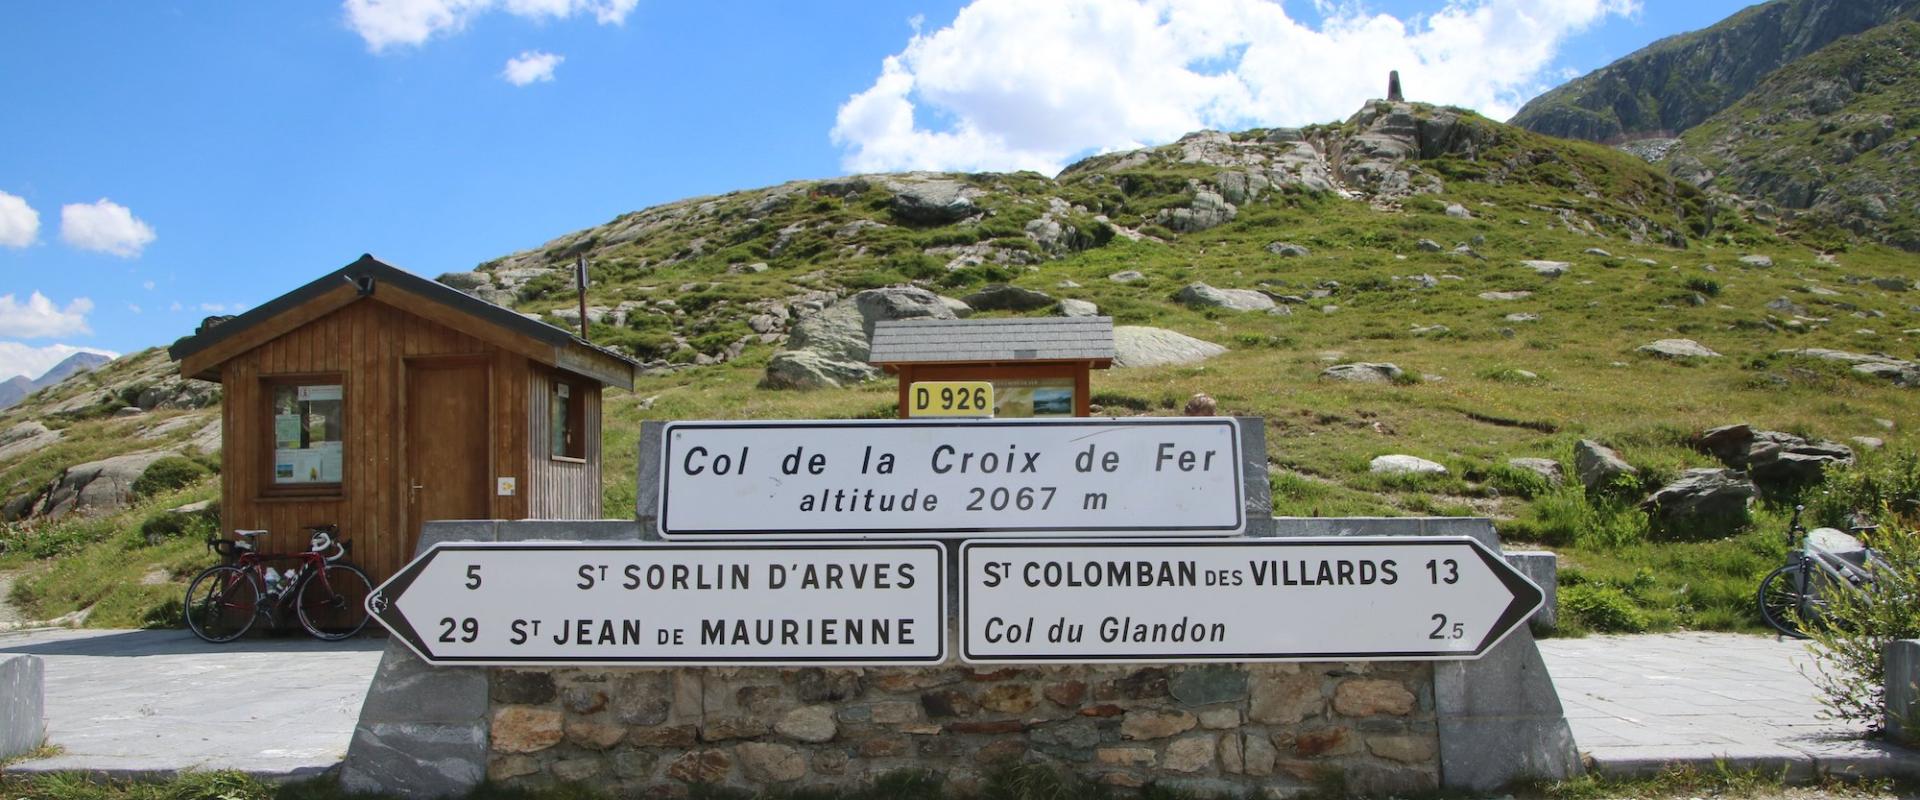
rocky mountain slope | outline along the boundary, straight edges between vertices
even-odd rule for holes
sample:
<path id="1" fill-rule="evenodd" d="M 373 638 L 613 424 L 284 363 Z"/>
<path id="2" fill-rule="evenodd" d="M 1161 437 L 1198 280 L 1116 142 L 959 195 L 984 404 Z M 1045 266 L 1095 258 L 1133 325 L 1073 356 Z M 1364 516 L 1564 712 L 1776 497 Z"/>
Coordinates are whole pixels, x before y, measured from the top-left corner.
<path id="1" fill-rule="evenodd" d="M 1805 228 L 1842 242 L 1849 233 L 1920 251 L 1920 96 L 1920 22 L 1901 21 L 1846 38 L 1772 73 L 1744 98 L 1685 133 L 1663 160 L 1673 174 L 1696 185 L 1743 197 L 1759 199 Z"/>
<path id="2" fill-rule="evenodd" d="M 1662 39 L 1609 65 L 1540 95 L 1524 106 L 1509 122 L 1526 129 L 1563 137 L 1610 143 L 1648 137 L 1674 137 L 1746 97 L 1771 72 L 1836 41 L 1898 19 L 1913 19 L 1920 9 L 1916 0 L 1773 0 L 1750 7 L 1706 29 Z"/>

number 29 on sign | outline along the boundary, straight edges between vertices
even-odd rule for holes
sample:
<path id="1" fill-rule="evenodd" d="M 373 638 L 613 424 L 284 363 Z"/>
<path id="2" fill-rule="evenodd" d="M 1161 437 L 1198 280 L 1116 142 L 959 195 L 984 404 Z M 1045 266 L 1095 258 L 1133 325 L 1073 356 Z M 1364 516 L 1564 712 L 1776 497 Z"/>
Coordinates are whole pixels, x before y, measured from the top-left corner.
<path id="1" fill-rule="evenodd" d="M 994 413 L 994 395 L 992 383 L 985 381 L 922 381 L 911 384 L 909 395 L 909 417 L 992 417 Z"/>

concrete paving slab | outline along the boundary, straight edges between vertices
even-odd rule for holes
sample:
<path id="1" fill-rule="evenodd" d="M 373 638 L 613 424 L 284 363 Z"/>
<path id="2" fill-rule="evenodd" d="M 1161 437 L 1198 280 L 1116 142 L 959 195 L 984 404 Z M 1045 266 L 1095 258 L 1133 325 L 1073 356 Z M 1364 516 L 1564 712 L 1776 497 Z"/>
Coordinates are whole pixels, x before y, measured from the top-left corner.
<path id="1" fill-rule="evenodd" d="M 1540 648 L 1561 697 L 1577 746 L 1596 771 L 1608 777 L 1645 777 L 1679 764 L 1710 768 L 1723 764 L 1738 769 L 1761 769 L 1801 781 L 1821 774 L 1920 778 L 1920 753 L 1860 738 L 1860 729 L 1828 718 L 1810 674 L 1813 663 L 1804 643 L 1772 637 L 1711 633 L 1678 633 L 1541 640 Z"/>
<path id="2" fill-rule="evenodd" d="M 312 776 L 334 768 L 344 756 L 364 695 L 385 643 L 371 638 L 331 644 L 302 637 L 250 639 L 223 645 L 207 644 L 185 631 L 87 631 L 57 630 L 0 634 L 0 654 L 28 653 L 44 659 L 48 741 L 64 751 L 55 757 L 9 765 L 8 772 L 29 773 L 76 771 L 112 777 L 166 776 L 188 769 L 234 769 L 270 779 Z"/>

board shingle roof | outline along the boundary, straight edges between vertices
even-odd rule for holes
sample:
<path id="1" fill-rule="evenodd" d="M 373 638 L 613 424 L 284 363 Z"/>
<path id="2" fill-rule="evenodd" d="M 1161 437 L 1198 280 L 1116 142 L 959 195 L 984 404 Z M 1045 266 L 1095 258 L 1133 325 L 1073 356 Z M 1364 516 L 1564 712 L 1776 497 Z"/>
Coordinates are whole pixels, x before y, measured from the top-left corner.
<path id="1" fill-rule="evenodd" d="M 879 321 L 872 334 L 869 362 L 875 364 L 976 362 L 1064 361 L 1090 360 L 1105 368 L 1116 355 L 1111 317 L 1083 317 L 1079 318 L 1018 318 L 963 320 L 936 320 L 922 319 Z"/>

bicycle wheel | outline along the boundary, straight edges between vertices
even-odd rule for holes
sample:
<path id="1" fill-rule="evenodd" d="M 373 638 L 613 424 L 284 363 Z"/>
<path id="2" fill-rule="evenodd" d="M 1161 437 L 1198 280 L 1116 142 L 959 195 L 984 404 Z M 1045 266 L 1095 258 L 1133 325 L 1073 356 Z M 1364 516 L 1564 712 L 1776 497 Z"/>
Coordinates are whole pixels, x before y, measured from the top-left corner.
<path id="1" fill-rule="evenodd" d="M 296 601 L 297 617 L 307 632 L 316 638 L 331 641 L 346 639 L 360 632 L 370 619 L 364 604 L 374 588 L 368 576 L 356 567 L 343 564 L 328 564 L 322 572 L 310 576 L 300 588 Z"/>
<path id="2" fill-rule="evenodd" d="M 247 570 L 223 564 L 205 570 L 192 581 L 187 591 L 184 615 L 187 626 L 198 637 L 213 643 L 229 642 L 243 635 L 253 626 L 258 614 L 259 589 Z"/>
<path id="3" fill-rule="evenodd" d="M 1810 595 L 1811 588 L 1803 576 L 1803 567 L 1799 564 L 1790 564 L 1776 569 L 1762 580 L 1757 595 L 1757 602 L 1762 620 L 1785 636 L 1802 639 L 1808 638 L 1802 626 L 1813 619 L 1815 612 L 1814 603 Z"/>

